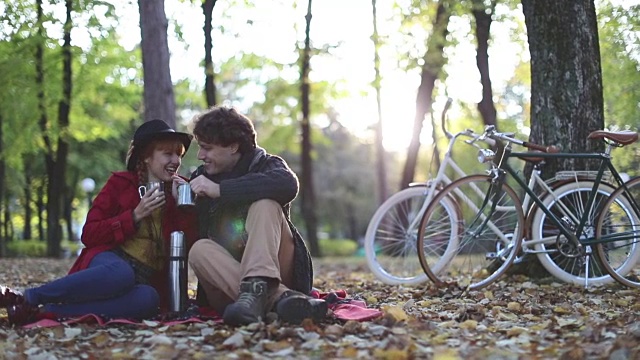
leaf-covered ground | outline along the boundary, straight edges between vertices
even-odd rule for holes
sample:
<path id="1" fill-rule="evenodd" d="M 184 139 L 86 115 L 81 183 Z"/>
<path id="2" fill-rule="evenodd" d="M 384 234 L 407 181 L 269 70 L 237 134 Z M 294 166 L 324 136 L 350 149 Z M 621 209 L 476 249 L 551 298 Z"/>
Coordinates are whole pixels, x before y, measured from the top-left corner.
<path id="1" fill-rule="evenodd" d="M 321 324 L 305 323 L 301 326 L 283 326 L 277 322 L 234 328 L 216 323 L 199 323 L 165 326 L 150 322 L 143 326 L 121 325 L 103 327 L 87 324 L 28 330 L 8 328 L 5 311 L 0 309 L 0 359 L 117 359 L 306 358 L 460 359 L 640 359 L 640 291 L 613 285 L 590 289 L 544 280 L 530 281 L 525 278 L 507 278 L 481 291 L 465 292 L 457 288 L 437 289 L 428 284 L 414 288 L 382 285 L 369 273 L 363 259 L 316 259 L 316 286 L 322 290 L 344 289 L 352 297 L 365 300 L 370 306 L 384 311 L 384 316 L 372 321 L 362 322 L 330 320 Z M 0 259 L 0 283 L 21 289 L 42 283 L 64 275 L 70 266 L 72 260 L 20 259 Z"/>

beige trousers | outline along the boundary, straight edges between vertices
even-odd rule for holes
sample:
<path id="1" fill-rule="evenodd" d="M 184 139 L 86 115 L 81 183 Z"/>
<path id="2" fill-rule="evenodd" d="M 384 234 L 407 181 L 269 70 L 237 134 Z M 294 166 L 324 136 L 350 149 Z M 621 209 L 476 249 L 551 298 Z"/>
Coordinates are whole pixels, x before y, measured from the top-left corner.
<path id="1" fill-rule="evenodd" d="M 280 205 L 273 200 L 263 199 L 252 204 L 249 209 L 245 227 L 248 234 L 248 239 L 241 262 L 237 261 L 226 249 L 211 239 L 200 239 L 192 247 L 189 253 L 189 263 L 207 297 L 209 305 L 221 314 L 227 306 L 238 298 L 240 281 L 248 277 L 265 277 L 277 280 L 280 284 L 275 292 L 270 295 L 267 308 L 271 309 L 276 299 L 292 284 L 293 274 L 294 242 L 292 234 Z"/>

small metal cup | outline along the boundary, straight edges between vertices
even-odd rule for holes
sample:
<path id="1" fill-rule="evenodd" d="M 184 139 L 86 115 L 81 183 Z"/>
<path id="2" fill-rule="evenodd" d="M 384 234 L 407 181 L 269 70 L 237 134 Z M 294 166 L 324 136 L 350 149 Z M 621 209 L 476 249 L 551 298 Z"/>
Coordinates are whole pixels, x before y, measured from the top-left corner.
<path id="1" fill-rule="evenodd" d="M 194 197 L 189 183 L 183 183 L 179 185 L 178 186 L 178 197 L 177 202 L 178 206 L 191 206 L 195 204 L 194 201 Z"/>
<path id="2" fill-rule="evenodd" d="M 152 190 L 159 187 L 160 191 L 164 191 L 164 182 L 158 181 L 152 181 L 138 187 L 138 191 L 141 199 L 145 194 L 145 193 L 149 191 L 154 191 Z"/>

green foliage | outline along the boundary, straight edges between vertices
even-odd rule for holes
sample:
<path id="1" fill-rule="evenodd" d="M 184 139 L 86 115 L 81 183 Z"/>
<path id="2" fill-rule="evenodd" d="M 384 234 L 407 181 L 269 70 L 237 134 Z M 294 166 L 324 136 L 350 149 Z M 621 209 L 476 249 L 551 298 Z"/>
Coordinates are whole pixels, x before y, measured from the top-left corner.
<path id="1" fill-rule="evenodd" d="M 603 79 L 603 86 L 605 121 L 606 126 L 617 125 L 621 127 L 629 126 L 636 131 L 640 126 L 640 108 L 637 103 L 640 98 L 640 40 L 637 30 L 640 26 L 640 5 L 626 7 L 607 4 L 599 9 L 599 30 L 600 48 Z M 627 172 L 631 175 L 639 175 L 638 170 L 640 163 L 638 159 L 638 145 L 633 145 L 614 153 L 614 162 L 619 170 Z"/>
<path id="2" fill-rule="evenodd" d="M 346 239 L 320 239 L 319 244 L 320 250 L 322 255 L 327 257 L 346 256 L 351 256 L 355 254 L 358 246 L 356 242 L 352 240 Z"/>
<path id="3" fill-rule="evenodd" d="M 30 239 L 32 240 L 15 240 L 7 243 L 7 252 L 9 257 L 45 257 L 47 254 L 47 245 L 45 241 Z M 63 241 L 61 245 L 62 251 L 71 255 L 76 254 L 79 248 L 79 243 L 75 242 Z"/>

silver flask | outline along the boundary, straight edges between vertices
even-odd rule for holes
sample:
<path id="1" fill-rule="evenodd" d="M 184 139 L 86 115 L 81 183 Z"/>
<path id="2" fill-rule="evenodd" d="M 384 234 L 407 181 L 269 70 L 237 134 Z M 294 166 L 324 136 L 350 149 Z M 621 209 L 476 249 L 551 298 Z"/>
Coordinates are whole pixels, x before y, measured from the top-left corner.
<path id="1" fill-rule="evenodd" d="M 169 285 L 170 297 L 169 301 L 170 311 L 175 312 L 181 312 L 186 310 L 187 304 L 187 278 L 186 255 L 186 251 L 184 237 L 184 233 L 181 231 L 175 231 L 171 233 L 169 256 Z"/>

